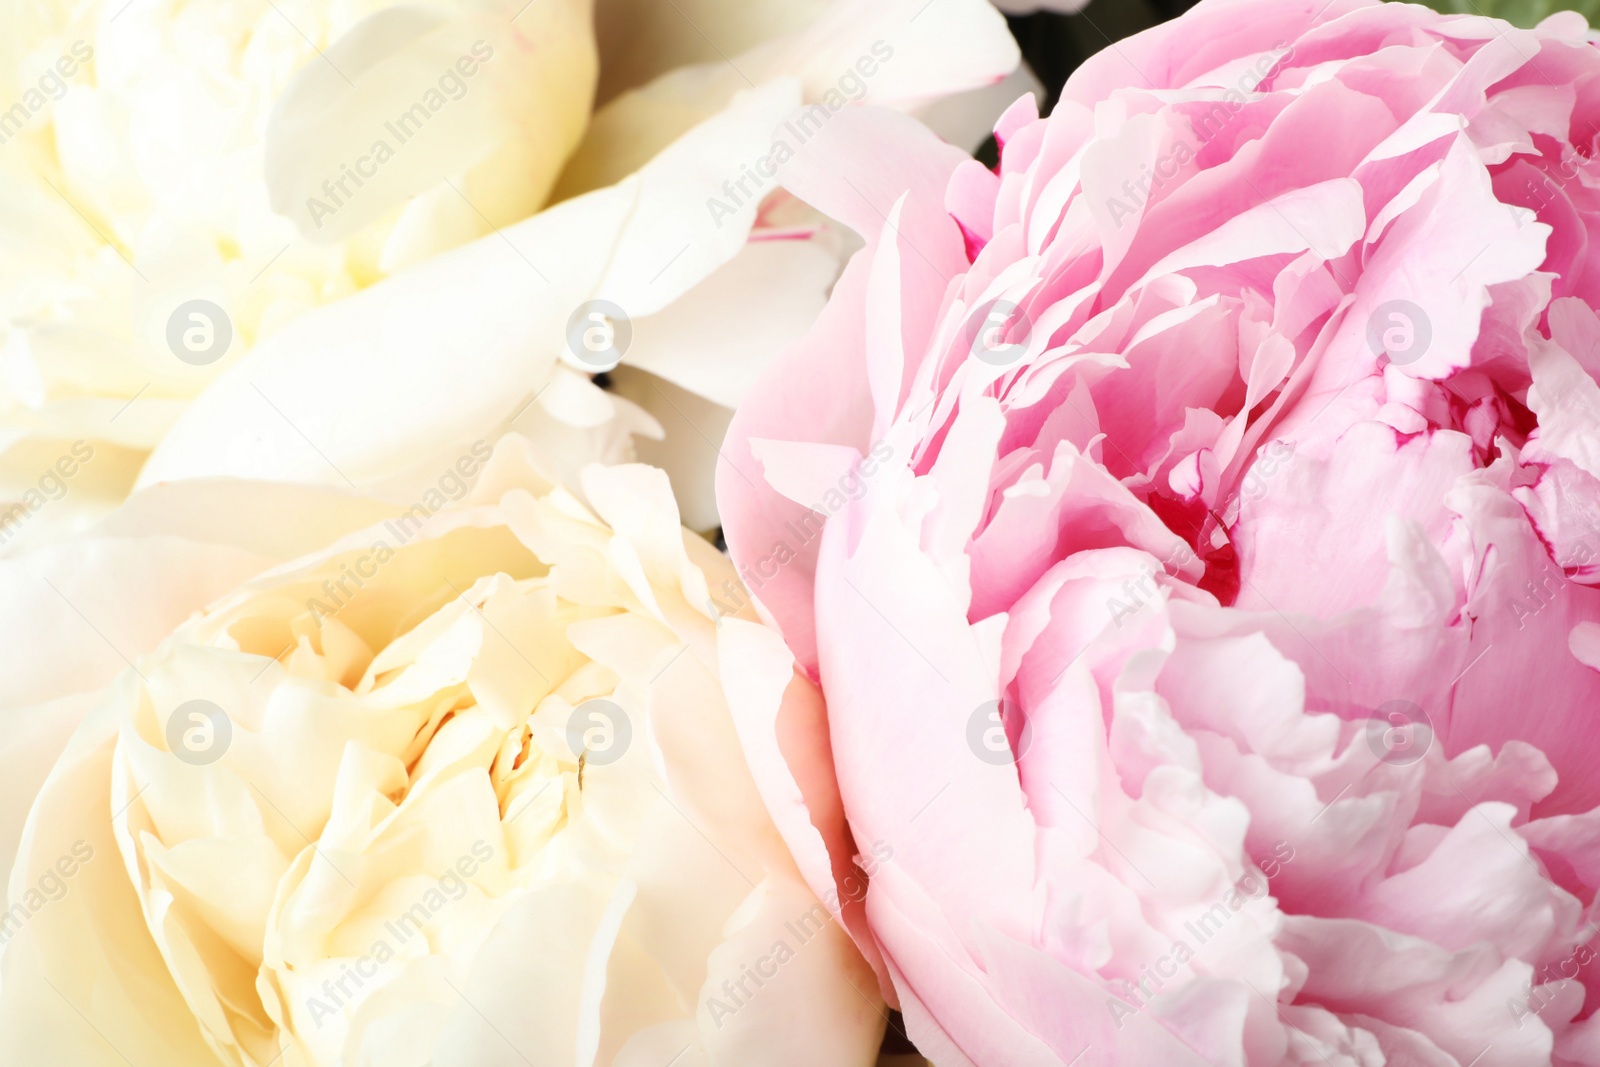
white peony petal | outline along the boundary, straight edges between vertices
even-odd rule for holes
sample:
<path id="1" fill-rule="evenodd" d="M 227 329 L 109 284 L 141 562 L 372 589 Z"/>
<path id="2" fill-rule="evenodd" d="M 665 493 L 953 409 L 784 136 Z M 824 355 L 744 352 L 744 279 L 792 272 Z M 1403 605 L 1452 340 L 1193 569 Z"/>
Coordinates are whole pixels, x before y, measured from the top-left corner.
<path id="1" fill-rule="evenodd" d="M 147 464 L 141 483 L 216 474 L 338 485 L 382 486 L 403 500 L 436 479 L 466 444 L 519 412 L 541 388 L 567 342 L 567 321 L 580 304 L 594 298 L 609 300 L 639 318 L 660 310 L 741 249 L 754 207 L 719 228 L 702 208 L 711 177 L 760 152 L 768 132 L 794 100 L 795 87 L 779 82 L 747 95 L 619 185 L 573 200 L 369 288 L 344 301 L 304 316 L 251 354 L 187 411 Z"/>

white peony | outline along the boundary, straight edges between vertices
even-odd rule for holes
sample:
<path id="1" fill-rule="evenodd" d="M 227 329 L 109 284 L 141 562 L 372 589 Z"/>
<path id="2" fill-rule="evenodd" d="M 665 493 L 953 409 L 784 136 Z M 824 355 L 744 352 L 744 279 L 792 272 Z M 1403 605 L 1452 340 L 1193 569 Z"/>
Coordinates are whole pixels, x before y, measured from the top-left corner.
<path id="1" fill-rule="evenodd" d="M 450 0 L 430 4 L 363 0 L 246 0 L 227 4 L 94 0 L 68 7 L 29 0 L 0 14 L 0 553 L 42 542 L 104 514 L 135 484 L 213 473 L 358 486 L 404 499 L 433 463 L 511 419 L 574 470 L 587 460 L 626 458 L 631 435 L 660 433 L 655 421 L 618 396 L 595 395 L 584 379 L 600 365 L 568 353 L 568 323 L 588 301 L 607 300 L 633 319 L 626 359 L 652 376 L 623 389 L 701 444 L 721 438 L 718 420 L 771 354 L 811 323 L 840 264 L 840 240 L 814 216 L 786 209 L 747 174 L 772 150 L 774 133 L 802 102 L 834 107 L 861 100 L 918 109 L 1000 81 L 1018 62 L 1003 21 L 981 0 L 805 0 Z M 79 442 L 94 454 L 58 487 L 38 483 Z M 950 127 L 966 138 L 996 104 L 985 95 Z M 677 476 L 709 484 L 705 450 Z M 704 501 L 690 523 L 714 521 Z M 564 351 L 571 374 L 553 371 Z"/>
<path id="2" fill-rule="evenodd" d="M 126 493 L 146 456 L 190 399 L 256 342 L 307 310 L 341 298 L 392 272 L 538 210 L 584 128 L 593 98 L 597 61 L 587 0 L 541 0 L 510 20 L 518 5 L 462 0 L 428 7 L 377 0 L 258 0 L 229 4 L 94 0 L 76 5 L 17 3 L 0 13 L 0 192 L 0 549 L 12 551 L 102 513 Z M 265 176 L 275 110 L 291 87 L 313 70 L 348 80 L 352 95 L 378 99 L 411 88 L 429 124 L 383 168 L 384 188 L 370 188 L 340 218 L 340 233 L 302 234 L 275 207 Z M 79 440 L 92 455 L 45 504 L 22 497 Z M 401 40 L 409 46 L 405 58 L 364 64 L 360 53 L 390 50 Z"/>
<path id="3" fill-rule="evenodd" d="M 871 970 L 801 877 L 765 810 L 740 750 L 727 703 L 782 698 L 721 647 L 726 634 L 759 624 L 723 614 L 722 588 L 734 586 L 731 564 L 679 524 L 666 478 L 647 467 L 588 468 L 583 482 L 592 509 L 549 480 L 526 440 L 509 436 L 492 453 L 480 441 L 441 472 L 410 509 L 252 579 L 183 625 L 113 682 L 34 800 L 0 930 L 0 1062 L 23 1064 L 384 1065 L 614 1064 L 618 1067 L 872 1064 L 886 1017 Z M 300 507 L 339 529 L 351 517 L 349 497 L 293 488 Z M 209 495 L 196 483 L 164 503 L 201 510 Z M 236 487 L 213 482 L 209 497 L 224 504 Z M 191 529 L 219 523 L 191 512 Z"/>
<path id="4" fill-rule="evenodd" d="M 663 5 L 654 0 L 610 0 L 597 10 L 601 59 L 597 107 L 545 210 L 301 318 L 252 352 L 191 406 L 152 457 L 141 483 L 217 474 L 362 487 L 405 499 L 439 462 L 470 441 L 513 423 L 572 471 L 590 458 L 626 459 L 629 434 L 663 424 L 676 453 L 651 452 L 675 477 L 689 525 L 702 530 L 716 521 L 708 489 L 727 412 L 772 357 L 813 322 L 842 263 L 844 237 L 777 190 L 773 167 L 845 107 L 864 102 L 923 108 L 957 91 L 992 87 L 1017 66 L 1017 51 L 1002 19 L 985 0 L 832 0 L 821 2 L 707 0 Z M 325 71 L 311 71 L 320 92 L 294 95 L 306 111 L 336 110 L 350 93 Z M 588 377 L 623 358 L 614 394 L 590 387 Z M 325 164 L 283 178 L 296 192 L 314 189 Z"/>

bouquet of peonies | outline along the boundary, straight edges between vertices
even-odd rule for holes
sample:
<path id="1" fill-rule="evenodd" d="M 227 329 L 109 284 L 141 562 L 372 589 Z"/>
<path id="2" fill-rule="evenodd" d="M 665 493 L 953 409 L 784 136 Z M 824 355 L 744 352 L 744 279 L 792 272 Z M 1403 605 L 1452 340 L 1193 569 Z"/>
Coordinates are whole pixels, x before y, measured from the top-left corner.
<path id="1" fill-rule="evenodd" d="M 1582 13 L 1532 1 L 1458 13 L 1378 0 L 666 0 L 243 0 L 237 4 L 20 0 L 0 15 L 0 762 L 0 1064 L 19 1067 L 910 1067 L 1600 1067 L 1600 71 L 1600 44 Z"/>

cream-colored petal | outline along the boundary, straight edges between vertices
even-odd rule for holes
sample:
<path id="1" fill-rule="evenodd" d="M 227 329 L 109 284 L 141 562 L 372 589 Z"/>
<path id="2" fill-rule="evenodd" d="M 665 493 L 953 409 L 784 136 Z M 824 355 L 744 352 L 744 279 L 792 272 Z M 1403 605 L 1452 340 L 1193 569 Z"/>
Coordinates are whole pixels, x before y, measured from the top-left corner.
<path id="1" fill-rule="evenodd" d="M 783 77 L 799 78 L 811 122 L 771 127 L 771 142 L 722 175 L 736 183 L 784 146 L 791 153 L 799 150 L 819 125 L 852 102 L 907 107 L 945 95 L 998 82 L 1018 66 L 1019 51 L 1002 18 L 986 0 L 952 0 L 929 6 L 921 0 L 835 0 L 802 26 L 739 53 L 728 52 L 670 70 L 607 101 L 595 114 L 588 130 L 558 184 L 554 197 L 560 199 L 606 185 L 635 170 L 688 129 L 725 106 L 738 92 Z M 772 189 L 771 173 L 764 173 L 766 190 Z"/>
<path id="2" fill-rule="evenodd" d="M 51 776 L 36 805 L 10 885 L 11 916 L 26 916 L 0 956 L 0 1061 L 19 1064 L 73 1063 L 87 1067 L 176 1062 L 202 1067 L 223 1063 L 204 1045 L 194 1019 L 182 1001 L 139 914 L 139 903 L 110 830 L 112 738 L 103 729 L 87 731 Z M 28 909 L 28 893 L 54 874 L 65 891 L 36 909 Z"/>
<path id="3" fill-rule="evenodd" d="M 172 628 L 211 599 L 273 562 L 270 558 L 225 547 L 208 549 L 178 536 L 149 538 L 92 538 L 50 547 L 14 560 L 0 561 L 0 595 L 8 607 L 0 630 L 7 647 L 7 668 L 0 682 L 0 707 L 24 706 L 108 684 L 136 656 L 153 648 Z"/>
<path id="4" fill-rule="evenodd" d="M 473 220 L 441 192 L 414 209 L 420 213 L 469 219 L 468 233 L 450 232 L 440 249 L 536 212 L 587 121 L 597 71 L 589 0 L 554 0 L 518 11 L 520 1 L 465 5 L 453 14 L 416 3 L 382 8 L 350 29 L 315 62 L 305 66 L 278 99 L 267 129 L 265 160 L 268 194 L 274 210 L 294 220 L 304 238 L 325 243 L 342 240 L 442 182 L 456 180 L 458 191 L 483 218 Z M 430 228 L 419 219 L 402 216 L 396 236 Z M 425 247 L 400 257 L 409 262 L 426 258 Z"/>
<path id="5" fill-rule="evenodd" d="M 825 235 L 803 232 L 759 237 L 675 302 L 652 316 L 637 320 L 627 365 L 658 375 L 722 407 L 732 409 L 784 346 L 804 334 L 821 310 L 842 262 Z M 654 405 L 645 405 L 658 419 L 662 417 Z"/>
<path id="6" fill-rule="evenodd" d="M 0 871 L 10 872 L 15 861 L 30 808 L 71 735 L 100 697 L 96 693 L 84 691 L 30 707 L 9 709 L 5 714 L 4 727 L 0 731 Z"/>
<path id="7" fill-rule="evenodd" d="M 541 389 L 566 342 L 567 321 L 585 300 L 607 299 L 639 318 L 659 311 L 740 250 L 755 207 L 717 227 L 703 209 L 718 174 L 761 151 L 768 133 L 795 98 L 796 86 L 778 83 L 748 94 L 623 183 L 564 204 L 303 317 L 255 351 L 189 408 L 146 466 L 141 482 L 219 474 L 338 485 L 383 486 L 403 500 L 438 478 L 469 443 L 516 414 Z"/>
<path id="8" fill-rule="evenodd" d="M 87 530 L 111 513 L 126 496 L 136 478 L 144 457 L 142 452 L 84 439 L 60 440 L 25 435 L 0 455 L 0 557 L 14 556 Z"/>
<path id="9" fill-rule="evenodd" d="M 712 1067 L 728 1067 L 755 1062 L 783 1067 L 824 1063 L 865 1067 L 873 1063 L 888 1016 L 871 972 L 841 928 L 798 879 L 774 878 L 761 883 L 730 921 L 727 940 L 714 952 L 699 1007 L 700 1032 Z"/>
<path id="10" fill-rule="evenodd" d="M 616 934 L 608 920 L 615 883 L 602 878 L 591 878 L 532 891 L 505 917 L 489 937 L 470 974 L 456 988 L 457 1002 L 451 1005 L 451 1023 L 434 1047 L 437 1067 L 523 1067 L 530 1062 L 587 1064 L 579 1058 L 579 1009 L 585 992 L 581 980 L 595 942 L 608 943 Z"/>

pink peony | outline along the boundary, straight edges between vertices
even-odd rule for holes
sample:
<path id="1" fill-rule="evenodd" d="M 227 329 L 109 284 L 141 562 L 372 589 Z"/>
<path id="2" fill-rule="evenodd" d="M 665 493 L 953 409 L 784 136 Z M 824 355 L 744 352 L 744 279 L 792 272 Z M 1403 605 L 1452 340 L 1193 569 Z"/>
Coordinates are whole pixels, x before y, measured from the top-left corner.
<path id="1" fill-rule="evenodd" d="M 734 419 L 718 490 L 732 556 L 790 651 L 748 632 L 740 731 L 768 805 L 817 893 L 835 901 L 924 1053 L 943 1065 L 1600 1064 L 1600 601 L 1600 175 L 1600 56 L 1577 15 L 1555 15 L 1535 29 L 1364 0 L 1207 0 L 1185 17 L 1103 50 L 1075 74 L 1048 120 L 1024 98 L 998 124 L 1003 160 L 994 173 L 900 117 L 876 111 L 841 115 L 790 167 L 789 188 L 867 238 L 814 330 L 782 358 Z M 821 681 L 825 710 L 791 672 Z"/>

